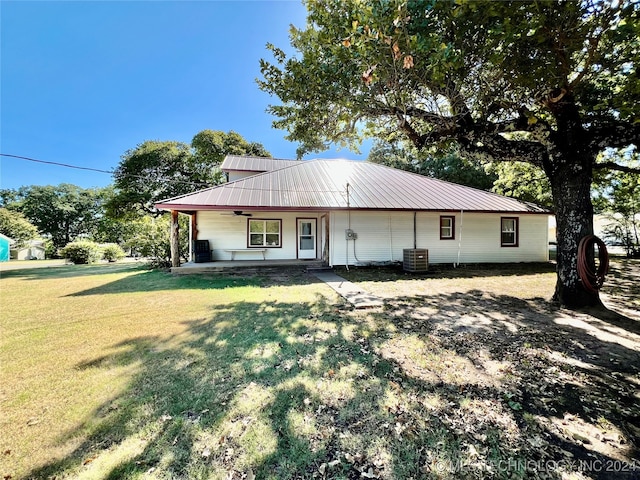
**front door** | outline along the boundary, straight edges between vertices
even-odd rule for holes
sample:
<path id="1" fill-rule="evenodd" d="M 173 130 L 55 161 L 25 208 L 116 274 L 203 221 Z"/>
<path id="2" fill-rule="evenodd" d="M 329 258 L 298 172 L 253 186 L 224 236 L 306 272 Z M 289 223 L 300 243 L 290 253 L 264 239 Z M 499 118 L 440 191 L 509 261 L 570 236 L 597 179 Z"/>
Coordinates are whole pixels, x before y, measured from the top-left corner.
<path id="1" fill-rule="evenodd" d="M 317 259 L 316 248 L 316 219 L 298 219 L 298 223 L 297 227 L 298 233 L 298 259 Z"/>

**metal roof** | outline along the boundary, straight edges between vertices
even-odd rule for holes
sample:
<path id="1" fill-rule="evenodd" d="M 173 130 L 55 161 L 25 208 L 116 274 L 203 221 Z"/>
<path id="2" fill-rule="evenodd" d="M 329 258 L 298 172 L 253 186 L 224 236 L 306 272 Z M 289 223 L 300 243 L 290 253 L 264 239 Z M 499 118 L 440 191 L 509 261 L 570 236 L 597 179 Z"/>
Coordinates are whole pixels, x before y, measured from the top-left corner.
<path id="1" fill-rule="evenodd" d="M 287 167 L 255 175 L 214 187 L 159 202 L 155 207 L 167 210 L 229 210 L 346 209 L 432 211 L 461 211 L 527 213 L 550 213 L 541 207 L 492 193 L 364 161 L 331 160 L 296 161 Z"/>
<path id="2" fill-rule="evenodd" d="M 298 160 L 291 160 L 257 157 L 243 156 L 227 155 L 221 165 L 221 169 L 226 172 L 231 171 L 265 172 L 271 171 L 300 163 Z"/>

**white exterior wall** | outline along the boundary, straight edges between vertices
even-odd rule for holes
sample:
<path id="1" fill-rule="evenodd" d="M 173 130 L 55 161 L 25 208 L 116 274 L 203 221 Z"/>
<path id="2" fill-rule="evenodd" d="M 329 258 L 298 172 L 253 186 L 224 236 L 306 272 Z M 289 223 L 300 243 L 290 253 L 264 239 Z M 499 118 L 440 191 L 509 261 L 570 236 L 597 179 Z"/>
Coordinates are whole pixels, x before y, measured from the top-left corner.
<path id="1" fill-rule="evenodd" d="M 417 212 L 416 217 L 416 247 L 429 249 L 429 263 L 484 263 L 535 262 L 548 260 L 548 219 L 546 215 L 516 215 L 510 214 Z M 337 265 L 391 261 L 403 261 L 403 248 L 414 248 L 414 212 L 351 212 L 344 212 L 332 212 L 330 230 L 330 265 Z M 500 242 L 501 217 L 519 217 L 519 247 L 501 247 Z M 455 240 L 441 240 L 439 227 L 441 215 L 455 216 Z M 358 236 L 357 240 L 345 241 L 345 230 L 349 226 Z"/>
<path id="2" fill-rule="evenodd" d="M 228 181 L 231 182 L 255 175 L 260 172 L 244 171 L 228 171 Z"/>
<path id="3" fill-rule="evenodd" d="M 548 260 L 548 215 L 514 214 L 417 212 L 416 217 L 416 247 L 429 249 L 429 263 L 483 263 L 542 262 Z M 404 248 L 414 248 L 413 212 L 380 211 L 376 212 L 334 211 L 329 214 L 329 265 L 350 265 L 359 263 L 391 261 L 402 262 Z M 197 216 L 198 240 L 209 240 L 213 253 L 213 260 L 230 260 L 231 254 L 224 249 L 247 249 L 248 218 L 257 219 L 282 219 L 282 248 L 267 248 L 266 259 L 297 259 L 297 230 L 296 219 L 301 218 L 317 218 L 316 243 L 316 258 L 322 258 L 322 212 L 251 212 L 253 217 L 235 216 L 214 211 L 198 211 Z M 500 247 L 500 217 L 519 217 L 519 247 Z M 439 227 L 441 215 L 455 216 L 455 240 L 441 240 Z M 345 231 L 349 225 L 350 214 L 350 227 L 358 236 L 357 240 L 345 241 Z M 261 253 L 253 254 L 236 254 L 236 260 L 261 258 Z"/>
<path id="4" fill-rule="evenodd" d="M 198 233 L 197 240 L 209 240 L 210 247 L 213 251 L 213 260 L 230 260 L 231 254 L 224 249 L 247 249 L 248 219 L 273 219 L 282 220 L 281 248 L 267 248 L 265 255 L 266 259 L 297 259 L 297 218 L 317 218 L 316 249 L 316 257 L 321 258 L 322 254 L 320 242 L 321 234 L 321 213 L 315 212 L 255 212 L 245 211 L 245 213 L 252 213 L 252 217 L 228 215 L 233 212 L 224 213 L 213 211 L 198 211 L 196 220 Z M 235 258 L 239 260 L 262 259 L 261 252 L 251 254 L 247 253 L 237 254 Z"/>
<path id="5" fill-rule="evenodd" d="M 30 260 L 34 259 L 43 260 L 45 259 L 45 248 L 38 245 L 30 246 L 17 250 L 16 249 L 15 260 Z"/>

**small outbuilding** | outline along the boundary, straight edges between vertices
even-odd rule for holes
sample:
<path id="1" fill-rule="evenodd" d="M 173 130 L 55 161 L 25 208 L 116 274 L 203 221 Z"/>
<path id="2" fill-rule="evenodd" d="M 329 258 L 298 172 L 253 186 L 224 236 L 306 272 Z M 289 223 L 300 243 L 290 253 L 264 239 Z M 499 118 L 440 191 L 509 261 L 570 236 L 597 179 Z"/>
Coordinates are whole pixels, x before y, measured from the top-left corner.
<path id="1" fill-rule="evenodd" d="M 11 248 L 11 258 L 18 260 L 44 260 L 46 248 L 45 247 L 45 240 L 39 239 L 29 240 L 25 245 L 20 248 Z"/>

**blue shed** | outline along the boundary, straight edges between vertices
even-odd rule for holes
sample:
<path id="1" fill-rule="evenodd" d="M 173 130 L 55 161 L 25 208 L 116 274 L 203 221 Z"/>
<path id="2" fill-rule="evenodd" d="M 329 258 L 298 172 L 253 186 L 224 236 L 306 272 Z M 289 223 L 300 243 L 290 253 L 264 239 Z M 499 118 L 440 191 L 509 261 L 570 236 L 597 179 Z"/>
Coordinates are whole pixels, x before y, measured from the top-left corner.
<path id="1" fill-rule="evenodd" d="M 8 237 L 0 233 L 0 262 L 5 262 L 9 261 L 10 257 L 10 245 L 14 243 L 14 241 Z"/>

